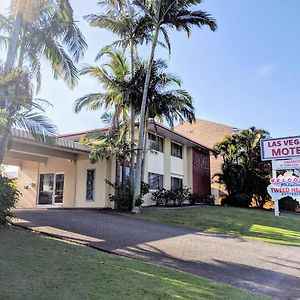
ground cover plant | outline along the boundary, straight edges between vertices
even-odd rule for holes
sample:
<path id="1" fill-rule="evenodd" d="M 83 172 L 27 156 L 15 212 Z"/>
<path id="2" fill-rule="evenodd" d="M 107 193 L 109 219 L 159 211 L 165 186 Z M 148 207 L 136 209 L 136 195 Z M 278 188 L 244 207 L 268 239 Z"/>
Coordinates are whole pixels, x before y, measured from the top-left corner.
<path id="1" fill-rule="evenodd" d="M 135 299 L 243 299 L 271 299 L 266 297 L 225 285 L 222 285 L 200 277 L 184 274 L 171 269 L 108 254 L 84 246 L 67 243 L 20 229 L 6 227 L 0 230 L 0 260 L 1 278 L 0 283 L 1 299 L 12 299 L 16 300 L 37 299 Z"/>
<path id="2" fill-rule="evenodd" d="M 300 218 L 298 214 L 288 213 L 282 213 L 280 217 L 275 217 L 273 212 L 254 208 L 240 208 L 215 206 L 213 207 L 205 207 L 174 209 L 158 209 L 154 208 L 144 209 L 143 213 L 143 217 L 151 220 L 188 227 L 195 228 L 201 231 L 216 233 L 223 233 L 246 238 L 251 238 L 267 242 L 295 246 L 300 246 Z"/>

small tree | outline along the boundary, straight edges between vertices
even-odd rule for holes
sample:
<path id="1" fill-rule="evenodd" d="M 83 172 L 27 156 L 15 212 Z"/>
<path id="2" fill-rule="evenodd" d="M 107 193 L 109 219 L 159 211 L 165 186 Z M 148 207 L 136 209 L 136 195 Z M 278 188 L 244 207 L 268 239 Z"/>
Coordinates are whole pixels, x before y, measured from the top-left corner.
<path id="1" fill-rule="evenodd" d="M 223 158 L 222 173 L 215 174 L 218 183 L 224 184 L 228 193 L 228 197 L 224 200 L 227 204 L 239 206 L 249 206 L 254 199 L 256 202 L 257 206 L 262 208 L 269 197 L 267 191 L 267 186 L 268 186 L 271 173 L 271 164 L 268 162 L 263 162 L 260 157 L 260 140 L 267 137 L 269 135 L 267 131 L 257 129 L 253 127 L 236 134 L 231 137 L 226 137 L 222 142 L 215 145 L 214 150 L 216 158 L 219 154 Z"/>
<path id="2" fill-rule="evenodd" d="M 1 198 L 0 205 L 0 225 L 4 225 L 8 223 L 8 218 L 12 216 L 10 211 L 15 205 L 19 198 L 20 194 L 17 190 L 16 183 L 12 180 L 6 177 L 1 174 L 0 177 L 0 200 Z"/>

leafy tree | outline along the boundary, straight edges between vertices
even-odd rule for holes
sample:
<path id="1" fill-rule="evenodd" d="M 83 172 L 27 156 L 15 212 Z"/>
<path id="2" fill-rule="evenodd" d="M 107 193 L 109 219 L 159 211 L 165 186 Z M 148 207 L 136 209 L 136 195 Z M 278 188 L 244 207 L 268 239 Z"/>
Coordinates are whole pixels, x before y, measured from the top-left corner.
<path id="1" fill-rule="evenodd" d="M 129 127 L 128 112 L 132 103 L 136 108 L 137 115 L 140 109 L 143 93 L 143 86 L 147 68 L 147 63 L 137 60 L 133 77 L 129 76 L 129 68 L 126 60 L 122 52 L 105 50 L 110 59 L 109 63 L 105 63 L 100 67 L 94 67 L 88 66 L 83 69 L 82 74 L 87 74 L 97 79 L 105 91 L 98 93 L 89 94 L 76 100 L 75 105 L 75 112 L 78 112 L 85 108 L 89 110 L 97 110 L 103 106 L 107 109 L 113 109 L 114 113 L 113 122 L 120 121 Z M 147 113 L 148 117 L 160 121 L 164 119 L 172 126 L 174 126 L 174 122 L 188 120 L 191 122 L 195 119 L 194 110 L 192 103 L 192 98 L 187 91 L 181 89 L 181 80 L 177 77 L 164 71 L 168 67 L 164 61 L 159 60 L 154 62 L 154 66 L 151 72 L 151 80 L 149 90 L 147 108 Z"/>
<path id="2" fill-rule="evenodd" d="M 52 68 L 54 78 L 62 77 L 67 84 L 72 87 L 77 83 L 77 71 L 72 59 L 77 63 L 82 57 L 87 46 L 81 33 L 74 21 L 72 9 L 68 0 L 11 0 L 10 11 L 8 16 L 0 15 L 0 46 L 4 47 L 7 51 L 7 56 L 4 69 L 1 71 L 2 85 L 7 91 L 1 94 L 0 103 L 1 120 L 5 122 L 5 126 L 1 130 L 1 135 L 0 164 L 3 160 L 4 152 L 7 150 L 12 126 L 15 125 L 30 131 L 35 137 L 43 135 L 45 140 L 47 134 L 54 135 L 54 127 L 47 118 L 34 111 L 35 108 L 43 112 L 42 107 L 37 103 L 32 101 L 32 87 L 30 83 L 30 77 L 37 77 L 37 88 L 40 88 L 41 78 L 41 63 L 44 59 L 49 62 Z M 21 90 L 25 95 L 11 93 L 10 84 L 5 81 L 14 81 L 15 86 L 20 86 L 25 87 L 25 81 L 29 91 Z M 30 70 L 28 72 L 22 71 L 22 69 Z M 20 75 L 15 75 L 16 71 Z M 15 95 L 18 99 L 14 99 Z"/>
<path id="3" fill-rule="evenodd" d="M 12 216 L 10 212 L 10 211 L 15 205 L 19 198 L 20 194 L 17 190 L 16 185 L 16 183 L 12 180 L 0 174 L 0 200 L 1 198 L 0 205 L 0 225 L 4 225 L 8 222 L 8 218 Z"/>
<path id="4" fill-rule="evenodd" d="M 102 6 L 105 5 L 106 9 L 103 13 L 87 15 L 85 18 L 89 23 L 92 26 L 106 29 L 118 36 L 118 39 L 111 44 L 107 46 L 107 48 L 120 47 L 125 50 L 129 49 L 130 59 L 130 71 L 132 79 L 134 75 L 137 53 L 137 46 L 151 41 L 151 28 L 149 28 L 150 24 L 146 16 L 142 15 L 136 10 L 134 5 L 129 1 L 106 1 L 100 3 Z M 135 105 L 131 102 L 130 107 L 130 131 L 131 147 L 130 170 L 130 177 L 131 185 L 133 188 L 134 178 L 135 152 L 134 150 L 135 140 L 135 131 L 136 109 Z M 103 56 L 103 50 L 101 50 L 97 55 L 96 60 Z"/>
<path id="5" fill-rule="evenodd" d="M 14 69 L 8 73 L 3 70 L 0 73 L 0 134 L 1 141 L 0 146 L 0 163 L 2 163 L 6 149 L 7 151 L 8 142 L 11 136 L 11 128 L 13 127 L 22 128 L 30 132 L 36 139 L 48 142 L 54 138 L 56 132 L 56 128 L 47 117 L 43 115 L 44 111 L 44 104 L 49 105 L 47 101 L 39 99 L 33 99 L 32 91 L 29 74 L 19 69 Z"/>
<path id="6" fill-rule="evenodd" d="M 140 114 L 140 124 L 138 141 L 137 164 L 133 202 L 140 197 L 140 186 L 142 171 L 142 150 L 144 146 L 145 122 L 148 93 L 151 79 L 151 70 L 153 66 L 156 48 L 158 44 L 159 33 L 161 33 L 166 41 L 170 44 L 167 28 L 174 28 L 179 31 L 184 30 L 190 37 L 192 25 L 200 28 L 207 25 L 212 31 L 215 31 L 217 27 L 215 19 L 205 12 L 200 10 L 194 11 L 190 9 L 195 5 L 201 3 L 201 0 L 160 0 L 156 1 L 144 0 L 135 0 L 134 3 L 147 17 L 149 23 L 153 29 L 151 51 L 148 63 L 147 71 L 144 85 L 142 102 Z M 138 212 L 137 207 L 133 210 Z"/>
<path id="7" fill-rule="evenodd" d="M 262 208 L 268 198 L 267 187 L 268 186 L 271 173 L 271 166 L 269 162 L 261 161 L 260 150 L 260 140 L 269 136 L 268 131 L 257 129 L 253 127 L 235 134 L 231 137 L 227 137 L 220 143 L 216 144 L 214 148 L 215 156 L 221 156 L 223 160 L 222 173 L 218 174 L 215 174 L 218 183 L 224 184 L 228 192 L 228 196 L 225 200 L 228 204 L 240 206 L 247 206 L 251 205 L 252 200 L 255 199 L 257 206 Z"/>
<path id="8" fill-rule="evenodd" d="M 26 66 L 37 79 L 39 88 L 41 79 L 41 63 L 43 59 L 49 62 L 53 71 L 54 78 L 62 77 L 71 88 L 76 84 L 78 78 L 76 68 L 73 62 L 78 62 L 83 56 L 87 45 L 83 36 L 73 18 L 73 11 L 68 0 L 11 0 L 10 13 L 8 16 L 0 15 L 0 31 L 5 36 L 2 40 L 2 46 L 8 49 L 7 53 L 6 66 L 9 69 L 16 65 L 20 67 Z"/>

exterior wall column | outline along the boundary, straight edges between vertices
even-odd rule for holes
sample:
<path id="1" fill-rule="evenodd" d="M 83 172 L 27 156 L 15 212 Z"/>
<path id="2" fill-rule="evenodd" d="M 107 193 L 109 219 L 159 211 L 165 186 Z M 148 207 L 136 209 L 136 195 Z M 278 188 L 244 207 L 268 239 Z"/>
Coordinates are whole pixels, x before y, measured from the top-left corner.
<path id="1" fill-rule="evenodd" d="M 164 141 L 164 188 L 167 189 L 171 189 L 171 141 L 169 138 L 165 138 Z"/>
<path id="2" fill-rule="evenodd" d="M 189 166 L 188 147 L 185 145 L 183 145 L 183 154 L 182 152 L 183 160 L 183 174 L 184 172 L 183 181 L 183 186 L 190 188 L 188 180 Z"/>
<path id="3" fill-rule="evenodd" d="M 193 192 L 193 149 L 192 147 L 188 147 L 187 150 L 187 164 L 186 162 L 187 168 L 187 187 L 191 189 L 191 192 Z"/>

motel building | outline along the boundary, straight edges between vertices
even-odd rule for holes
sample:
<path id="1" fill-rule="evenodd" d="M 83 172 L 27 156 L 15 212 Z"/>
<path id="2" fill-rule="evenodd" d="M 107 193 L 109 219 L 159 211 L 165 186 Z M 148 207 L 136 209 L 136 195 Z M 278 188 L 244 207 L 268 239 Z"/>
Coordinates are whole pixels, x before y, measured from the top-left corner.
<path id="1" fill-rule="evenodd" d="M 90 132 L 82 132 L 62 135 L 57 138 L 56 142 L 50 145 L 37 142 L 25 131 L 14 129 L 12 146 L 5 156 L 4 165 L 18 166 L 18 176 L 17 181 L 18 189 L 22 194 L 16 208 L 108 208 L 113 206 L 108 197 L 115 191 L 105 182 L 108 180 L 114 183 L 119 181 L 120 165 L 115 158 L 104 159 L 94 164 L 89 160 L 90 148 L 79 143 L 80 137 Z M 206 196 L 211 194 L 210 169 L 210 149 L 181 134 L 151 120 L 148 127 L 147 151 L 144 164 L 145 169 L 144 176 L 144 181 L 150 185 L 150 193 L 144 196 L 144 206 L 155 205 L 151 198 L 151 193 L 161 188 L 169 189 L 187 186 L 193 192 Z"/>

